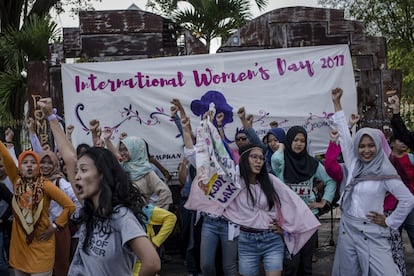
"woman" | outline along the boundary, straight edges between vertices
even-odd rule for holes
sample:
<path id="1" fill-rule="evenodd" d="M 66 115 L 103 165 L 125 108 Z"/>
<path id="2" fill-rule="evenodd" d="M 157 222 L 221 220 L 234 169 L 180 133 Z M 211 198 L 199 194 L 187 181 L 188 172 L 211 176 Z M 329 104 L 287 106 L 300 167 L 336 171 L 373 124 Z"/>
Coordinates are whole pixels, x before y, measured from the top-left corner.
<path id="1" fill-rule="evenodd" d="M 137 255 L 141 262 L 140 276 L 154 276 L 160 269 L 160 260 L 154 248 L 145 233 L 145 229 L 141 222 L 143 217 L 142 209 L 144 205 L 141 194 L 132 184 L 129 177 L 124 171 L 113 154 L 106 149 L 93 147 L 85 151 L 77 162 L 75 149 L 65 135 L 56 118 L 52 114 L 52 103 L 50 98 L 41 99 L 38 103 L 48 120 L 57 145 L 67 166 L 68 177 L 76 193 L 79 200 L 83 205 L 77 220 L 80 225 L 80 233 L 79 244 L 70 268 L 68 275 L 131 275 L 134 262 Z"/>
<path id="2" fill-rule="evenodd" d="M 331 131 L 330 136 L 330 142 L 327 150 L 325 156 L 325 168 L 327 172 L 340 186 L 340 192 L 344 191 L 344 187 L 346 184 L 346 169 L 345 165 L 338 162 L 338 158 L 341 153 L 341 149 L 338 143 L 339 135 L 338 131 L 336 129 Z M 406 267 L 403 244 L 402 237 L 399 229 L 390 229 L 390 235 L 389 240 L 391 244 L 391 248 L 393 259 L 395 263 L 398 267 L 401 272 L 401 276 L 406 276 Z M 385 198 L 384 203 L 384 215 L 389 216 L 395 208 L 398 203 L 398 201 L 392 194 L 388 194 Z M 382 141 L 386 138 L 381 130 L 377 130 Z M 389 148 L 388 143 L 381 142 L 383 149 Z M 387 156 L 388 149 L 384 151 Z M 397 172 L 401 175 L 399 171 L 397 168 Z"/>
<path id="3" fill-rule="evenodd" d="M 200 198 L 193 198 L 194 191 L 199 188 L 197 175 L 191 185 L 191 189 L 189 197 L 184 207 L 191 210 L 195 210 L 200 212 L 203 218 L 201 231 L 200 252 L 200 264 L 203 275 L 213 276 L 218 275 L 216 269 L 216 261 L 218 248 L 221 248 L 221 261 L 222 266 L 217 268 L 223 270 L 223 275 L 228 276 L 237 276 L 237 235 L 235 225 L 231 223 L 223 217 L 224 207 L 207 198 L 204 193 Z M 183 131 L 184 149 L 184 155 L 192 166 L 196 167 L 196 148 L 193 143 L 189 117 L 183 117 L 181 121 Z"/>
<path id="4" fill-rule="evenodd" d="M 75 205 L 63 192 L 52 183 L 44 178 L 40 172 L 40 161 L 38 155 L 32 151 L 25 151 L 18 157 L 18 169 L 16 166 L 6 147 L 0 142 L 0 154 L 4 162 L 5 169 L 14 186 L 14 193 L 12 201 L 12 207 L 15 215 L 13 220 L 10 249 L 10 264 L 15 270 L 15 275 L 19 276 L 24 275 L 52 275 L 55 256 L 55 232 L 66 226 L 69 217 L 75 210 Z M 50 204 L 52 200 L 56 201 L 62 208 L 61 214 L 51 223 L 49 219 L 49 212 Z"/>
<path id="5" fill-rule="evenodd" d="M 300 231 L 306 231 L 309 229 L 315 229 L 319 224 L 310 211 L 300 198 L 283 183 L 273 175 L 268 173 L 265 164 L 265 160 L 263 148 L 258 145 L 248 145 L 240 149 L 240 158 L 239 169 L 240 173 L 239 184 L 241 187 L 241 191 L 225 210 L 223 216 L 240 226 L 240 231 L 238 248 L 239 256 L 239 273 L 242 275 L 259 275 L 260 267 L 260 263 L 262 260 L 266 276 L 280 276 L 283 269 L 284 246 L 283 233 L 281 226 L 285 226 L 285 218 L 289 224 L 293 225 L 295 214 L 292 210 L 298 210 L 302 207 L 301 219 L 309 228 L 301 227 Z"/>
<path id="6" fill-rule="evenodd" d="M 147 233 L 153 245 L 158 249 L 164 243 L 174 230 L 177 218 L 175 214 L 167 210 L 149 204 L 144 207 L 143 211 L 146 217 L 145 222 Z M 138 276 L 139 274 L 141 264 L 138 259 L 136 263 L 135 263 L 132 276 Z M 154 226 L 159 227 L 157 234 L 154 230 Z"/>
<path id="7" fill-rule="evenodd" d="M 61 171 L 59 161 L 57 155 L 51 151 L 42 151 L 40 154 L 40 168 L 43 175 L 46 179 L 50 181 L 66 194 L 75 204 L 76 208 L 80 210 L 81 205 L 78 201 L 70 183 L 66 180 L 64 175 Z M 67 225 L 55 233 L 56 243 L 55 255 L 54 274 L 56 276 L 66 276 L 69 269 L 72 237 L 69 225 Z M 53 223 L 62 211 L 62 207 L 53 200 L 50 205 L 50 219 Z"/>
<path id="8" fill-rule="evenodd" d="M 69 271 L 69 275 L 131 275 L 134 262 L 137 254 L 143 263 L 141 269 L 147 273 L 143 258 L 154 258 L 156 263 L 157 258 L 156 253 L 147 237 L 143 223 L 144 216 L 142 210 L 144 204 L 140 193 L 132 184 L 128 176 L 123 170 L 113 154 L 104 148 L 92 147 L 85 152 L 78 160 L 78 171 L 76 175 L 76 184 L 78 195 L 84 202 L 84 206 L 81 210 L 76 222 L 81 224 L 79 244 Z"/>
<path id="9" fill-rule="evenodd" d="M 278 150 L 279 146 L 279 144 L 284 144 L 285 142 L 286 135 L 284 129 L 280 128 L 271 128 L 265 136 L 266 137 L 263 137 L 264 141 L 266 141 L 267 148 L 266 155 L 266 168 L 268 172 L 272 173 L 271 160 L 271 158 L 274 152 Z"/>
<path id="10" fill-rule="evenodd" d="M 336 188 L 336 183 L 327 174 L 322 164 L 313 157 L 308 154 L 307 149 L 307 132 L 302 126 L 293 126 L 288 131 L 286 135 L 286 141 L 285 145 L 279 143 L 279 148 L 272 156 L 272 167 L 273 171 L 278 178 L 284 182 L 295 192 L 296 192 L 309 207 L 316 217 L 319 209 L 332 202 Z M 286 256 L 284 267 L 284 275 L 312 275 L 312 258 L 316 244 L 317 234 L 316 232 L 296 256 Z M 314 178 L 321 180 L 325 185 L 325 189 L 322 198 L 320 202 L 316 202 L 316 197 L 313 191 Z"/>
<path id="11" fill-rule="evenodd" d="M 390 232 L 389 228 L 398 229 L 414 205 L 414 197 L 403 183 L 385 153 L 381 143 L 381 138 L 377 129 L 363 128 L 356 133 L 353 140 L 350 135 L 340 100 L 343 93 L 342 89 L 338 88 L 332 91 L 332 98 L 335 110 L 334 119 L 340 135 L 340 142 L 345 165 L 348 173 L 340 202 L 342 213 L 332 275 L 401 275 L 397 266 L 393 261 L 389 240 Z M 390 216 L 386 217 L 383 213 L 383 205 L 387 192 L 391 193 L 400 201 Z"/>
<path id="12" fill-rule="evenodd" d="M 168 210 L 173 202 L 172 199 L 172 194 L 167 184 L 162 181 L 156 174 L 153 169 L 151 164 L 148 159 L 148 154 L 145 140 L 139 137 L 129 136 L 123 139 L 120 143 L 118 152 L 111 142 L 110 139 L 110 135 L 106 131 L 104 134 L 105 141 L 109 148 L 116 156 L 120 156 L 124 170 L 129 173 L 134 185 L 139 188 L 145 199 L 146 204 L 152 203 L 156 206 Z"/>

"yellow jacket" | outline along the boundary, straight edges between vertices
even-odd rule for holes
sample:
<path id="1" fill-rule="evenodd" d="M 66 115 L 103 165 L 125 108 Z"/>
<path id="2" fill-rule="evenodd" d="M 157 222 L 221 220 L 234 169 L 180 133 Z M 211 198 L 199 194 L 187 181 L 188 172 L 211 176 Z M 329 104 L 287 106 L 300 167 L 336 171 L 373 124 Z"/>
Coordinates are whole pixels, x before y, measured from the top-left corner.
<path id="1" fill-rule="evenodd" d="M 146 222 L 147 228 L 147 233 L 150 239 L 155 246 L 158 247 L 167 239 L 174 229 L 177 218 L 175 214 L 167 210 L 149 204 L 145 206 L 143 210 L 148 219 L 147 224 Z M 158 232 L 159 233 L 155 233 L 153 226 L 161 226 Z"/>

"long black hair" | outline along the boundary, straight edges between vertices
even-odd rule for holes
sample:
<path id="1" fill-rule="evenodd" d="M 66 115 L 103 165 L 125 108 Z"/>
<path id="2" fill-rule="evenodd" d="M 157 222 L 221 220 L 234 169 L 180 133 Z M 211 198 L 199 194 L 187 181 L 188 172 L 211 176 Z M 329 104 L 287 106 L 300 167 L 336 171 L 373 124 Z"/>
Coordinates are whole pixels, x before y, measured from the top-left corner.
<path id="1" fill-rule="evenodd" d="M 84 200 L 84 204 L 81 210 L 78 218 L 75 218 L 75 224 L 85 223 L 86 227 L 85 239 L 83 245 L 83 250 L 87 253 L 90 241 L 94 228 L 97 223 L 102 225 L 100 230 L 106 234 L 110 234 L 112 231 L 111 227 L 105 227 L 113 213 L 119 212 L 119 207 L 125 207 L 132 211 L 132 212 L 145 229 L 144 222 L 146 218 L 142 210 L 145 205 L 143 197 L 138 188 L 134 186 L 127 172 L 125 172 L 112 152 L 102 147 L 90 147 L 79 157 L 86 156 L 92 159 L 95 165 L 97 170 L 101 175 L 102 180 L 100 186 L 99 204 L 95 210 L 92 200 L 88 198 Z"/>
<path id="2" fill-rule="evenodd" d="M 249 162 L 249 152 L 254 149 L 260 149 L 264 155 L 263 148 L 258 145 L 249 144 L 239 149 L 240 158 L 239 163 L 240 175 L 243 179 L 246 185 L 248 193 L 248 196 L 251 200 L 254 206 L 256 201 L 252 192 L 249 185 L 252 185 L 249 180 L 249 175 L 251 174 L 251 170 Z M 265 162 L 263 162 L 263 165 L 260 171 L 257 175 L 257 179 L 266 197 L 270 211 L 276 204 L 280 207 L 280 201 L 277 192 L 274 187 L 270 180 L 269 175 L 267 171 Z"/>

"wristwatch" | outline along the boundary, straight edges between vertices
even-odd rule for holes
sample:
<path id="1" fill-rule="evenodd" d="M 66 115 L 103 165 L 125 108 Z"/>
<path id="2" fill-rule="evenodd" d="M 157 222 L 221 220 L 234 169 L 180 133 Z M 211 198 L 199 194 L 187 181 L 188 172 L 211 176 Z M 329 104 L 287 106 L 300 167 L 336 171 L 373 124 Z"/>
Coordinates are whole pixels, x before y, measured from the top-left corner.
<path id="1" fill-rule="evenodd" d="M 57 232 L 58 230 L 59 229 L 57 225 L 56 225 L 53 221 L 52 226 Z"/>

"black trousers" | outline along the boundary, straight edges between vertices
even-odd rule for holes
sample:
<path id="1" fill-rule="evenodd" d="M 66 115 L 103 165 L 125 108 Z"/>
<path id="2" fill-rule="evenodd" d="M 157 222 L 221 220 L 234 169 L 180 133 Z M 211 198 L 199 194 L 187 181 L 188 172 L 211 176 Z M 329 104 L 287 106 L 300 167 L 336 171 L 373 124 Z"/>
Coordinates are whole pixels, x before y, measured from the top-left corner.
<path id="1" fill-rule="evenodd" d="M 317 233 L 316 231 L 308 241 L 296 255 L 292 256 L 288 256 L 286 253 L 283 264 L 283 276 L 312 276 L 312 258 L 315 248 L 317 237 Z"/>

